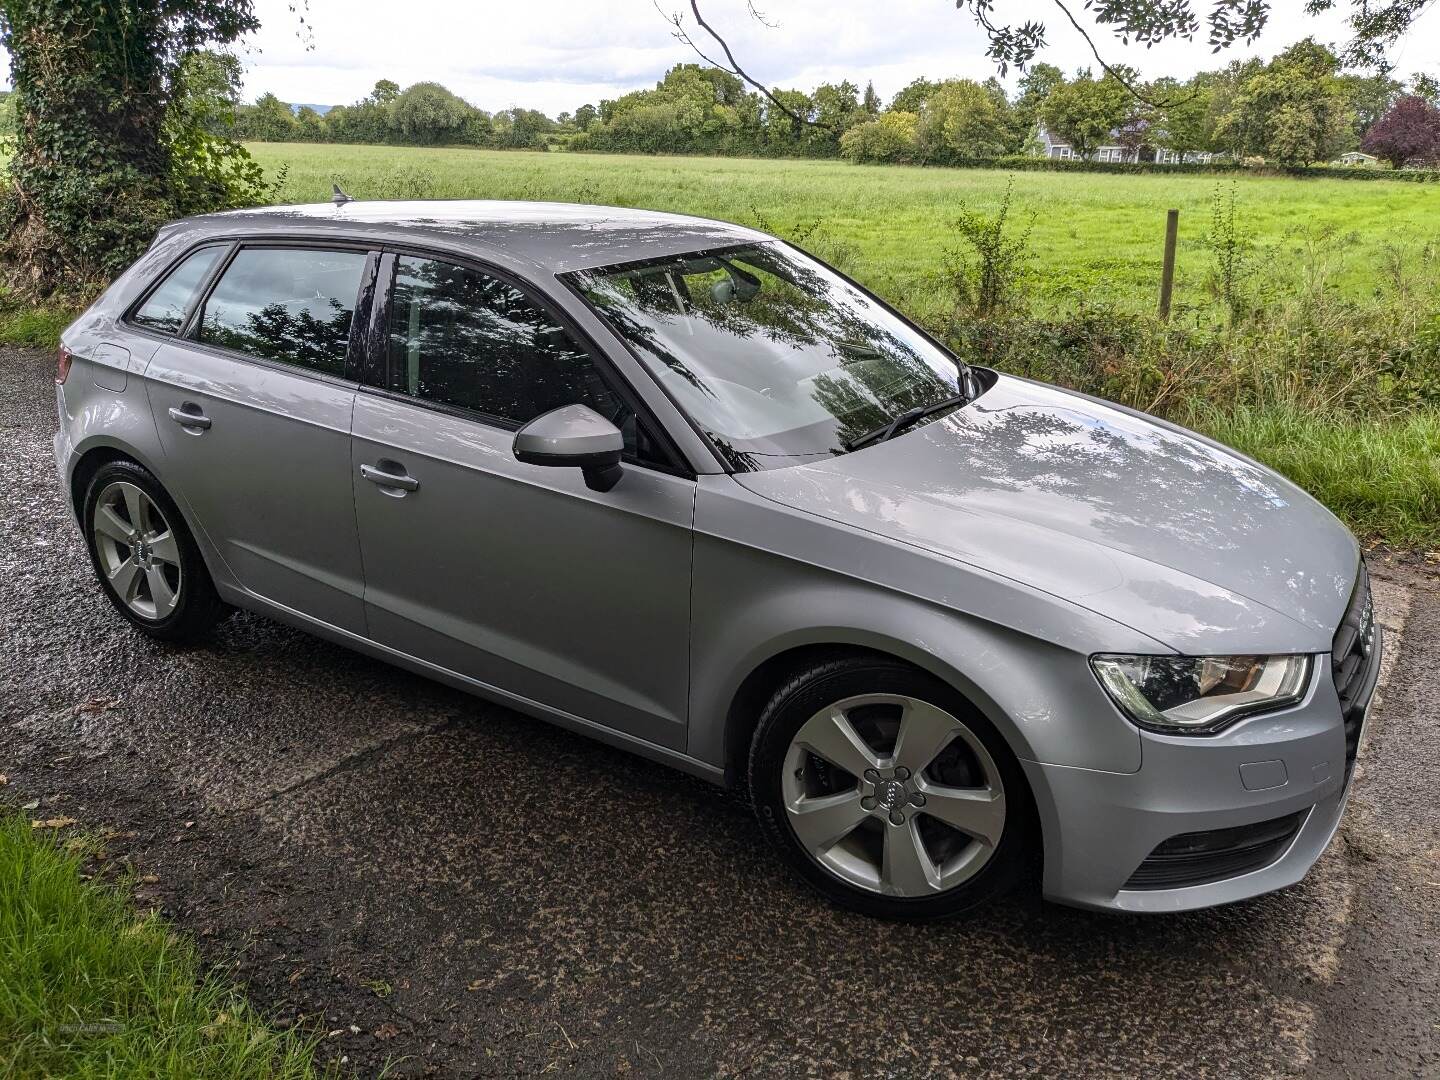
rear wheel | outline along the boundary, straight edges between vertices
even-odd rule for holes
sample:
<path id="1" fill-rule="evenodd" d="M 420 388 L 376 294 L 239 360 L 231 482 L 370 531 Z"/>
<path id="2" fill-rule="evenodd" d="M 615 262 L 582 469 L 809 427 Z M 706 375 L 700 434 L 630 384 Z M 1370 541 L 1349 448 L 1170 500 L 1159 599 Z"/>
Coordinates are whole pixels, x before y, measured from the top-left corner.
<path id="1" fill-rule="evenodd" d="M 974 907 L 1014 884 L 1031 857 L 1030 799 L 1017 763 L 995 728 L 946 685 L 899 662 L 878 659 L 836 661 L 797 675 L 778 691 L 762 713 L 749 760 L 752 795 L 763 829 L 788 863 L 811 885 L 834 901 L 869 915 L 919 920 L 949 917 Z"/>
<path id="2" fill-rule="evenodd" d="M 218 597 L 198 549 L 173 501 L 150 472 L 130 461 L 115 461 L 102 466 L 91 480 L 83 506 L 84 529 L 94 570 L 109 600 L 129 622 L 153 637 L 172 641 L 191 640 L 205 635 L 227 611 Z"/>

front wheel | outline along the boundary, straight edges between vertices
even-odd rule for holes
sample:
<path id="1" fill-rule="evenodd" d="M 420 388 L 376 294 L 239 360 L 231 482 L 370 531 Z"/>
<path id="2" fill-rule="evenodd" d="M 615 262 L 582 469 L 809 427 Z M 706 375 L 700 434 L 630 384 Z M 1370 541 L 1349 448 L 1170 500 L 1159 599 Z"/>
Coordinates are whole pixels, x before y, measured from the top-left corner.
<path id="1" fill-rule="evenodd" d="M 777 692 L 762 713 L 749 758 L 751 792 L 763 829 L 785 860 L 814 888 L 837 903 L 872 916 L 917 920 L 946 918 L 973 908 L 1013 885 L 1031 858 L 1031 814 L 1027 787 L 1014 757 L 992 725 L 942 682 L 900 663 L 879 658 L 839 660 L 798 674 Z"/>

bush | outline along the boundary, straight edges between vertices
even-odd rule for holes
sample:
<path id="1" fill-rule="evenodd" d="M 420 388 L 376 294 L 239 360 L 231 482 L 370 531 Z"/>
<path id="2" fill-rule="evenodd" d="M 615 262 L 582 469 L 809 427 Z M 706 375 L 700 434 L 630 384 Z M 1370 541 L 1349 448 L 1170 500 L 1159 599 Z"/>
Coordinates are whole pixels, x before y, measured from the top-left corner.
<path id="1" fill-rule="evenodd" d="M 845 159 L 856 162 L 891 163 L 910 163 L 916 161 L 919 117 L 914 112 L 892 111 L 851 128 L 840 138 L 840 153 Z"/>

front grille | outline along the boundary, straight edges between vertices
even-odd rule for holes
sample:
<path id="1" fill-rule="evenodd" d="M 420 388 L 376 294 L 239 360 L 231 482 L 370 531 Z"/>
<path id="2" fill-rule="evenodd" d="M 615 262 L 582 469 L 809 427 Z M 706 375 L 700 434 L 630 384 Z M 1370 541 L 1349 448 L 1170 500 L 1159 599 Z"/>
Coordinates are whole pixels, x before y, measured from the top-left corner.
<path id="1" fill-rule="evenodd" d="M 1298 831 L 1308 810 L 1283 817 L 1245 826 L 1176 835 L 1158 845 L 1124 885 L 1127 890 L 1171 889 L 1210 883 L 1257 870 L 1269 865 L 1282 855 Z"/>
<path id="2" fill-rule="evenodd" d="M 1358 750 L 1365 713 L 1374 689 L 1381 652 L 1375 648 L 1376 640 L 1373 605 L 1367 570 L 1362 562 L 1356 585 L 1346 612 L 1332 644 L 1332 671 L 1344 723 L 1346 747 L 1345 752 L 1347 781 L 1353 768 Z"/>

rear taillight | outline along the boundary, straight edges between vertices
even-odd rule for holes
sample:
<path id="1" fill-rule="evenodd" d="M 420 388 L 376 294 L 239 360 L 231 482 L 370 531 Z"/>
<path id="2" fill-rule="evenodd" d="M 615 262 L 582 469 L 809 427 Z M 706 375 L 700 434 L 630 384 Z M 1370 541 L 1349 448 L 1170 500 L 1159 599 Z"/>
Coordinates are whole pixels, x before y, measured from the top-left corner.
<path id="1" fill-rule="evenodd" d="M 72 366 L 74 354 L 62 345 L 58 347 L 57 360 L 56 383 L 62 385 L 66 382 Z"/>

